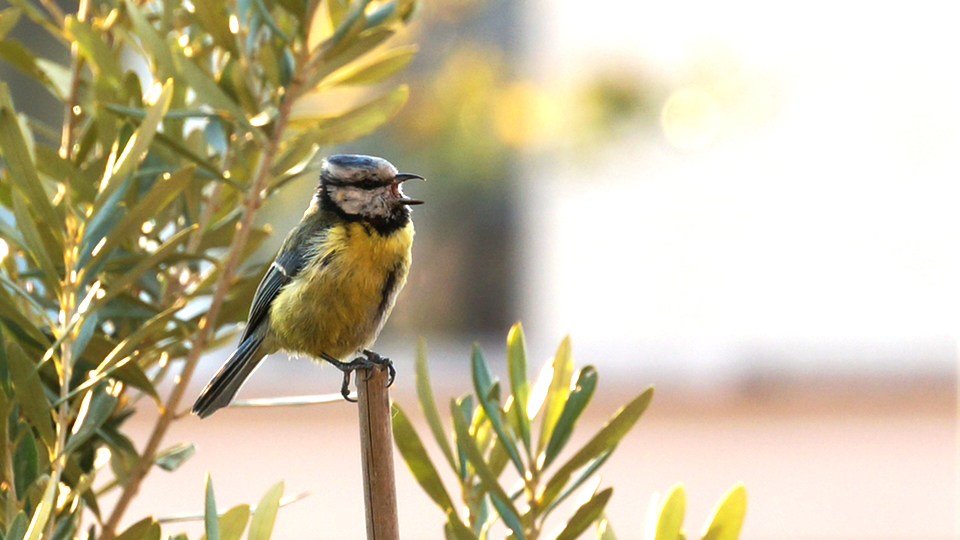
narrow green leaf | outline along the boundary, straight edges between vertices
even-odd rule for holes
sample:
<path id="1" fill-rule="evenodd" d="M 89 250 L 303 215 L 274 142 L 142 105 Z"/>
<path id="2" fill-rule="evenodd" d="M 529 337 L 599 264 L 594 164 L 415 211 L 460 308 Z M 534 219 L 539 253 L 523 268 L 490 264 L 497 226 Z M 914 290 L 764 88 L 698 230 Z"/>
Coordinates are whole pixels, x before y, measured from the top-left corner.
<path id="1" fill-rule="evenodd" d="M 182 50 L 175 49 L 173 59 L 178 71 L 184 80 L 197 94 L 201 99 L 212 107 L 224 113 L 225 117 L 240 126 L 243 130 L 251 133 L 259 140 L 263 140 L 263 133 L 252 125 L 241 107 L 221 89 L 212 76 L 203 71 L 193 60 L 185 56 Z"/>
<path id="2" fill-rule="evenodd" d="M 60 291 L 60 274 L 54 262 L 57 253 L 50 249 L 42 237 L 36 222 L 29 212 L 21 194 L 15 191 L 12 193 L 13 211 L 17 226 L 22 234 L 24 242 L 28 248 L 27 252 L 37 265 L 42 273 L 41 278 L 45 285 L 53 291 Z"/>
<path id="3" fill-rule="evenodd" d="M 9 222 L 5 219 L 0 219 L 0 236 L 8 245 L 8 251 L 12 251 L 18 247 L 24 247 L 24 242 L 21 235 L 19 233 L 14 227 L 13 223 Z"/>
<path id="4" fill-rule="evenodd" d="M 34 511 L 30 524 L 25 535 L 25 540 L 38 540 L 41 538 L 52 510 L 54 506 L 57 489 L 59 482 L 59 470 L 55 468 L 53 476 L 49 478 L 41 500 Z"/>
<path id="5" fill-rule="evenodd" d="M 95 191 L 74 162 L 70 159 L 61 158 L 57 147 L 40 144 L 35 147 L 36 163 L 38 172 L 45 181 L 62 183 L 66 189 L 68 185 L 73 195 L 72 203 L 76 205 L 91 201 Z"/>
<path id="6" fill-rule="evenodd" d="M 50 540 L 73 540 L 75 537 L 76 530 L 81 518 L 82 509 L 78 507 L 71 512 L 67 511 L 62 513 L 55 518 L 54 523 L 55 523 L 53 533 L 49 536 Z"/>
<path id="7" fill-rule="evenodd" d="M 175 73 L 175 66 L 171 49 L 152 24 L 148 21 L 146 11 L 132 0 L 125 0 L 125 14 L 131 21 L 136 38 L 126 39 L 125 43 L 134 48 L 149 51 L 145 56 L 156 62 L 158 74 L 162 77 L 169 77 Z"/>
<path id="8" fill-rule="evenodd" d="M 475 407 L 473 401 L 472 396 L 468 395 L 460 399 L 451 399 L 451 409 L 453 413 L 461 415 L 465 422 L 474 415 Z M 456 463 L 458 464 L 457 471 L 462 484 L 468 475 L 468 464 L 466 456 L 462 447 L 459 445 L 456 446 L 457 454 L 457 458 Z"/>
<path id="9" fill-rule="evenodd" d="M 452 469 L 456 470 L 457 466 L 443 425 L 440 419 L 432 388 L 427 364 L 426 351 L 426 343 L 423 337 L 419 337 L 415 355 L 415 384 L 419 404 L 431 432 L 442 452 Z"/>
<path id="10" fill-rule="evenodd" d="M 682 484 L 675 484 L 667 493 L 659 507 L 659 511 L 656 520 L 654 540 L 678 540 L 683 523 L 685 514 L 686 501 L 685 492 Z"/>
<path id="11" fill-rule="evenodd" d="M 491 424 L 521 477 L 525 476 L 526 470 L 517 447 L 516 437 L 512 431 L 508 432 L 503 417 L 503 412 L 499 403 L 491 399 L 490 392 L 494 387 L 494 383 L 488 367 L 478 345 L 474 344 L 471 357 L 472 378 L 476 395 L 481 406 L 489 419 Z"/>
<path id="12" fill-rule="evenodd" d="M 543 506 L 549 505 L 560 492 L 575 472 L 606 452 L 610 452 L 629 431 L 649 405 L 653 395 L 653 388 L 650 387 L 616 412 L 603 428 L 557 471 L 544 487 L 542 493 L 538 498 Z"/>
<path id="13" fill-rule="evenodd" d="M 73 43 L 76 43 L 81 53 L 93 67 L 99 81 L 104 85 L 119 86 L 122 79 L 122 67 L 117 53 L 109 47 L 102 37 L 102 32 L 94 29 L 92 25 L 79 21 L 75 15 L 68 15 L 64 22 L 65 29 L 70 33 Z"/>
<path id="14" fill-rule="evenodd" d="M 106 382 L 97 385 L 87 392 L 83 400 L 66 446 L 66 453 L 75 449 L 97 431 L 107 420 L 114 409 L 118 400 L 115 396 L 106 391 Z"/>
<path id="15" fill-rule="evenodd" d="M 153 462 L 161 468 L 169 472 L 175 471 L 181 465 L 189 459 L 195 452 L 196 448 L 193 443 L 183 442 L 179 444 L 162 451 L 157 454 Z"/>
<path id="16" fill-rule="evenodd" d="M 267 42 L 256 51 L 257 63 L 262 68 L 262 76 L 269 85 L 276 87 L 281 86 L 280 79 L 280 65 L 279 67 L 280 55 Z M 240 68 L 237 68 L 237 74 L 241 73 Z"/>
<path id="17" fill-rule="evenodd" d="M 554 540 L 574 540 L 580 536 L 586 529 L 600 517 L 607 503 L 612 495 L 613 488 L 608 488 L 598 493 L 578 508 L 561 531 Z"/>
<path id="18" fill-rule="evenodd" d="M 153 517 L 146 517 L 135 523 L 129 527 L 122 533 L 116 537 L 116 540 L 144 540 L 150 537 L 151 529 L 156 526 L 159 530 L 159 525 Z"/>
<path id="19" fill-rule="evenodd" d="M 28 421 L 33 425 L 48 448 L 53 448 L 55 436 L 51 414 L 51 405 L 48 400 L 34 364 L 15 340 L 7 340 L 7 357 L 9 361 L 9 369 L 17 398 L 20 403 L 21 412 Z"/>
<path id="20" fill-rule="evenodd" d="M 91 254 L 97 245 L 122 217 L 124 213 L 120 205 L 134 181 L 132 174 L 121 181 L 119 185 L 113 188 L 108 196 L 94 203 L 94 212 L 84 226 L 82 238 L 80 244 L 80 253 L 78 259 L 78 267 L 87 268 Z"/>
<path id="21" fill-rule="evenodd" d="M 409 96 L 409 88 L 405 85 L 401 85 L 351 110 L 329 116 L 300 117 L 296 119 L 291 119 L 291 127 L 298 126 L 302 129 L 312 129 L 317 131 L 317 143 L 323 146 L 327 146 L 353 140 L 371 133 L 392 118 L 403 107 Z"/>
<path id="22" fill-rule="evenodd" d="M 509 456 L 503 444 L 499 440 L 495 440 L 495 443 L 491 449 L 488 458 L 488 463 L 491 470 L 498 479 L 508 463 L 511 463 Z"/>
<path id="23" fill-rule="evenodd" d="M 593 366 L 586 366 L 578 372 L 576 384 L 569 394 L 560 416 L 557 421 L 542 457 L 543 461 L 541 468 L 547 468 L 565 446 L 571 435 L 578 419 L 589 402 L 597 384 L 597 372 Z"/>
<path id="24" fill-rule="evenodd" d="M 65 99 L 69 94 L 71 83 L 71 79 L 70 70 L 60 63 L 43 58 L 35 58 L 34 61 L 37 68 L 44 76 L 36 78 L 41 80 L 45 79 L 50 82 L 46 85 L 54 94 L 61 99 Z"/>
<path id="25" fill-rule="evenodd" d="M 212 479 L 210 473 L 207 471 L 205 482 L 204 526 L 205 534 L 207 540 L 220 540 L 219 533 L 219 525 L 218 514 L 215 499 Z"/>
<path id="26" fill-rule="evenodd" d="M 262 105 L 258 100 L 249 84 L 250 76 L 246 74 L 247 66 L 237 59 L 230 59 L 219 72 L 218 85 L 229 98 L 238 104 L 248 117 L 253 117 L 262 114 L 260 120 L 270 117 L 272 122 L 272 114 L 276 109 L 272 104 Z M 279 76 L 276 64 L 276 57 L 263 49 L 256 51 L 256 57 L 252 58 L 252 63 L 256 64 L 264 70 L 253 78 L 264 79 L 261 84 L 275 87 L 279 84 L 277 80 Z M 258 125 L 265 125 L 270 122 L 264 121 L 258 121 Z M 270 47 L 265 42 L 264 47 Z"/>
<path id="27" fill-rule="evenodd" d="M 570 391 L 573 369 L 573 363 L 569 336 L 566 336 L 561 342 L 553 358 L 544 368 L 540 377 L 545 378 L 549 372 L 549 380 L 544 399 L 543 414 L 537 448 L 537 454 L 541 453 L 551 437 L 555 426 L 567 401 Z M 537 387 L 541 384 L 538 379 Z"/>
<path id="28" fill-rule="evenodd" d="M 373 59 L 361 64 L 351 64 L 326 79 L 323 85 L 365 85 L 377 82 L 390 76 L 406 67 L 414 57 L 418 49 L 417 45 L 407 45 L 394 48 L 383 52 Z"/>
<path id="29" fill-rule="evenodd" d="M 549 514 L 591 477 L 606 461 L 612 455 L 613 449 L 601 454 L 589 462 L 577 473 L 577 477 L 546 507 L 543 514 Z"/>
<path id="30" fill-rule="evenodd" d="M 411 17 L 418 0 L 391 0 L 375 6 L 373 10 L 368 12 L 368 20 L 367 29 L 379 26 L 394 26 L 400 23 L 408 23 Z"/>
<path id="31" fill-rule="evenodd" d="M 89 266 L 98 266 L 96 261 L 111 254 L 114 248 L 132 235 L 139 233 L 144 222 L 164 209 L 171 203 L 178 198 L 185 186 L 193 179 L 194 168 L 192 164 L 171 174 L 164 174 L 157 177 L 153 184 L 145 195 L 130 209 L 126 213 L 96 244 L 91 252 L 93 259 Z"/>
<path id="32" fill-rule="evenodd" d="M 229 16 L 225 4 L 220 2 L 198 2 L 194 7 L 194 15 L 201 26 L 205 29 L 216 44 L 234 54 L 238 52 L 236 48 L 236 42 L 229 28 Z"/>
<path id="33" fill-rule="evenodd" d="M 358 2 L 349 2 L 349 11 L 334 24 L 335 28 L 332 34 L 312 52 L 310 64 L 327 64 L 333 58 L 341 54 L 357 42 L 357 38 L 366 25 L 365 9 L 371 0 L 362 0 Z M 334 13 L 330 10 L 332 22 Z"/>
<path id="34" fill-rule="evenodd" d="M 597 524 L 597 540 L 618 540 L 609 521 L 605 514 L 603 514 Z"/>
<path id="35" fill-rule="evenodd" d="M 72 358 L 77 359 L 81 358 L 84 351 L 89 342 L 100 325 L 100 321 L 96 312 L 88 310 L 80 320 L 79 327 L 70 346 Z"/>
<path id="36" fill-rule="evenodd" d="M 704 528 L 702 535 L 702 540 L 738 540 L 743 521 L 745 516 L 747 500 L 745 487 L 742 483 L 738 483 L 726 493 L 716 508 Z"/>
<path id="37" fill-rule="evenodd" d="M 139 459 L 139 455 L 131 440 L 118 431 L 118 426 L 114 424 L 107 424 L 98 431 L 98 435 L 105 441 L 111 453 L 112 458 L 117 459 L 123 464 L 133 466 Z M 125 475 L 121 475 L 118 479 L 122 481 Z"/>
<path id="38" fill-rule="evenodd" d="M 445 532 L 449 531 L 447 536 L 453 540 L 478 540 L 478 538 L 460 519 L 455 511 L 447 511 L 447 522 L 445 525 Z"/>
<path id="39" fill-rule="evenodd" d="M 398 404 L 394 403 L 392 410 L 392 423 L 394 434 L 394 440 L 401 455 L 414 477 L 432 500 L 446 512 L 457 511 L 433 463 L 430 459 L 418 435 L 406 415 Z"/>
<path id="40" fill-rule="evenodd" d="M 63 40 L 61 28 L 51 22 L 46 12 L 39 9 L 35 4 L 29 0 L 9 0 L 9 3 L 19 7 L 24 13 L 29 18 L 43 28 L 50 34 L 62 42 Z"/>
<path id="41" fill-rule="evenodd" d="M 328 2 L 324 2 L 328 12 L 328 16 L 333 27 L 339 27 L 347 13 L 348 1 L 346 0 L 329 0 Z"/>
<path id="42" fill-rule="evenodd" d="M 282 481 L 270 487 L 261 499 L 254 510 L 250 524 L 248 535 L 248 540 L 269 540 L 272 532 L 276 516 L 280 503 L 284 488 L 284 484 Z"/>
<path id="43" fill-rule="evenodd" d="M 285 87 L 290 84 L 297 69 L 298 64 L 293 55 L 289 47 L 286 47 L 281 50 L 278 60 L 280 73 L 280 84 Z"/>
<path id="44" fill-rule="evenodd" d="M 13 436 L 13 432 L 9 431 L 8 421 L 11 420 L 10 410 L 11 403 L 7 396 L 10 383 L 10 377 L 6 367 L 8 362 L 6 354 L 6 346 L 4 337 L 4 333 L 0 330 L 0 434 L 3 434 L 8 442 Z M 12 469 L 10 452 L 4 451 L 0 453 L 0 470 L 7 471 Z"/>
<path id="45" fill-rule="evenodd" d="M 494 385 L 495 381 L 478 343 L 474 343 L 471 352 L 471 373 L 474 390 L 478 399 L 482 402 L 486 399 Z M 499 406 L 499 402 L 495 405 Z"/>
<path id="46" fill-rule="evenodd" d="M 219 518 L 219 522 L 220 536 L 221 540 L 240 540 L 250 518 L 251 513 L 249 505 L 245 504 L 241 504 L 230 509 Z"/>
<path id="47" fill-rule="evenodd" d="M 46 190 L 42 184 L 14 109 L 7 84 L 0 80 L 0 153 L 12 177 L 18 179 L 13 185 L 23 193 L 30 205 L 35 211 L 39 220 L 49 224 L 50 230 L 59 240 L 62 236 L 61 222 L 51 203 Z"/>
<path id="48" fill-rule="evenodd" d="M 144 534 L 143 540 L 161 540 L 161 527 L 158 522 L 154 521 L 145 535 Z"/>
<path id="49" fill-rule="evenodd" d="M 31 431 L 27 430 L 23 435 L 15 448 L 13 456 L 13 468 L 14 476 L 13 480 L 17 500 L 23 501 L 27 488 L 29 488 L 39 476 L 38 448 L 35 439 Z"/>
<path id="50" fill-rule="evenodd" d="M 55 326 L 52 320 L 45 312 L 42 305 L 18 284 L 12 281 L 5 274 L 0 274 L 0 283 L 6 286 L 14 293 L 25 301 L 34 310 L 32 314 L 23 307 L 21 303 L 15 302 L 6 289 L 0 286 L 0 321 L 16 333 L 23 341 L 25 336 L 30 345 L 38 349 L 45 350 L 49 341 L 44 333 L 40 331 L 34 320 L 49 327 Z"/>
<path id="51" fill-rule="evenodd" d="M 23 510 L 22 510 L 17 513 L 12 522 L 8 526 L 6 534 L 6 540 L 22 540 L 26 533 L 28 523 L 28 519 Z"/>
<path id="52" fill-rule="evenodd" d="M 309 161 L 316 151 L 318 145 L 316 140 L 318 136 L 311 130 L 303 130 L 283 142 L 281 153 L 275 161 L 271 168 L 271 174 L 276 177 L 289 172 L 296 167 L 296 172 L 303 170 L 303 164 Z"/>
<path id="53" fill-rule="evenodd" d="M 0 39 L 3 39 L 6 35 L 17 23 L 22 13 L 21 9 L 14 7 L 13 7 L 0 11 Z"/>
<path id="54" fill-rule="evenodd" d="M 173 79 L 167 79 L 162 85 L 156 84 L 146 97 L 146 102 L 150 105 L 144 118 L 115 161 L 112 167 L 108 168 L 101 183 L 99 199 L 108 196 L 118 183 L 116 179 L 124 179 L 144 158 L 170 104 L 173 91 Z"/>
<path id="55" fill-rule="evenodd" d="M 286 10 L 295 16 L 298 20 L 302 20 L 306 18 L 306 3 L 301 0 L 278 0 L 278 4 L 282 6 Z M 303 27 L 308 27 L 309 25 L 304 24 Z"/>
<path id="56" fill-rule="evenodd" d="M 314 88 L 327 77 L 369 52 L 394 35 L 395 30 L 386 28 L 377 28 L 356 34 L 355 38 L 346 35 L 342 41 L 336 41 L 342 29 L 352 29 L 347 31 L 348 33 L 354 30 L 359 31 L 365 20 L 357 17 L 350 22 L 345 21 L 329 39 L 320 45 L 320 49 L 327 49 L 321 54 L 315 55 L 307 67 L 308 78 L 305 87 L 310 89 Z"/>
<path id="57" fill-rule="evenodd" d="M 527 415 L 527 406 L 530 392 L 530 388 L 527 373 L 525 340 L 521 324 L 518 322 L 511 327 L 507 339 L 507 366 L 513 400 L 512 410 L 515 424 L 519 426 L 520 436 L 529 455 L 530 451 L 530 419 Z"/>
<path id="58" fill-rule="evenodd" d="M 0 57 L 12 66 L 29 76 L 35 79 L 48 88 L 55 92 L 58 89 L 52 84 L 45 71 L 40 67 L 42 60 L 35 58 L 32 52 L 21 43 L 13 40 L 4 40 L 0 42 Z"/>
<path id="59" fill-rule="evenodd" d="M 505 524 L 519 540 L 525 540 L 522 524 L 519 513 L 512 503 L 510 498 L 502 488 L 484 460 L 475 440 L 471 437 L 466 420 L 454 403 L 452 413 L 457 447 L 462 450 L 466 458 L 472 465 L 483 486 L 491 494 L 491 500 Z"/>

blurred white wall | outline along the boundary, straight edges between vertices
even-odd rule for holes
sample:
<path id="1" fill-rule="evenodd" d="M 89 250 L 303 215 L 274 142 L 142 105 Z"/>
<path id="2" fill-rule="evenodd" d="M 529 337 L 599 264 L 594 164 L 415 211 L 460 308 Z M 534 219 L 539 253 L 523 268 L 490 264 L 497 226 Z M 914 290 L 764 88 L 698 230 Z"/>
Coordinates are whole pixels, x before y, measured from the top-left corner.
<path id="1" fill-rule="evenodd" d="M 641 69 L 681 92 L 670 99 L 681 107 L 661 113 L 661 134 L 625 133 L 592 152 L 572 150 L 560 142 L 530 157 L 524 182 L 526 302 L 523 320 L 549 340 L 571 331 L 578 350 L 605 357 L 618 356 L 669 371 L 724 378 L 749 368 L 830 372 L 893 370 L 950 374 L 954 364 L 960 228 L 956 218 L 960 172 L 960 78 L 956 69 L 955 4 L 929 1 L 895 7 L 849 1 L 788 4 L 752 0 L 644 2 L 545 0 L 530 3 L 527 69 L 546 87 L 574 86 L 607 68 Z M 778 366 L 757 366 L 750 358 L 778 358 Z"/>

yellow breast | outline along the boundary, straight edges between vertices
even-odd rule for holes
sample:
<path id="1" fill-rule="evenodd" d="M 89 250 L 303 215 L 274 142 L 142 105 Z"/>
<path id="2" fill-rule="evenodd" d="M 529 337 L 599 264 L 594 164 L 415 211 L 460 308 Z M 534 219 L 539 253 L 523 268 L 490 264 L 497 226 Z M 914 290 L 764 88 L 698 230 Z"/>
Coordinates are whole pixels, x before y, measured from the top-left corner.
<path id="1" fill-rule="evenodd" d="M 410 253 L 414 232 L 412 223 L 384 237 L 361 223 L 354 222 L 332 226 L 311 248 L 309 262 L 294 280 L 281 290 L 271 306 L 270 317 L 274 338 L 279 346 L 290 351 L 316 357 L 326 354 L 342 360 L 373 343 L 392 308 L 396 295 L 405 283 L 410 263 Z"/>

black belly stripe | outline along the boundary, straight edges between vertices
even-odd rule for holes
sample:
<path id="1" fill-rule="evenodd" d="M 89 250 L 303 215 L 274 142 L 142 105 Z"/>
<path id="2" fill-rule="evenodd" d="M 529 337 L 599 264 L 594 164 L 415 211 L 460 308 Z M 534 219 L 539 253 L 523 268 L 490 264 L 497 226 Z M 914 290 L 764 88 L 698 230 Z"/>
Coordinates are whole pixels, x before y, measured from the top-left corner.
<path id="1" fill-rule="evenodd" d="M 387 275 L 384 281 L 381 294 L 381 300 L 377 311 L 376 320 L 380 320 L 383 316 L 391 298 L 395 292 L 400 271 L 400 265 L 394 265 L 394 266 Z"/>

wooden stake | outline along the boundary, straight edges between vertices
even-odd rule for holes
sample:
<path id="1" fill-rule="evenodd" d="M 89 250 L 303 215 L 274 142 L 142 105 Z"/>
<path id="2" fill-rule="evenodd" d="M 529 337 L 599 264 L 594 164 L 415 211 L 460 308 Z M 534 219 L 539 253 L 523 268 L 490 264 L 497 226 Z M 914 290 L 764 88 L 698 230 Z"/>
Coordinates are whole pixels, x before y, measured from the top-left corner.
<path id="1" fill-rule="evenodd" d="M 378 367 L 356 372 L 362 459 L 362 471 L 364 486 L 367 540 L 399 540 L 399 528 L 393 456 L 391 410 L 386 369 Z"/>

